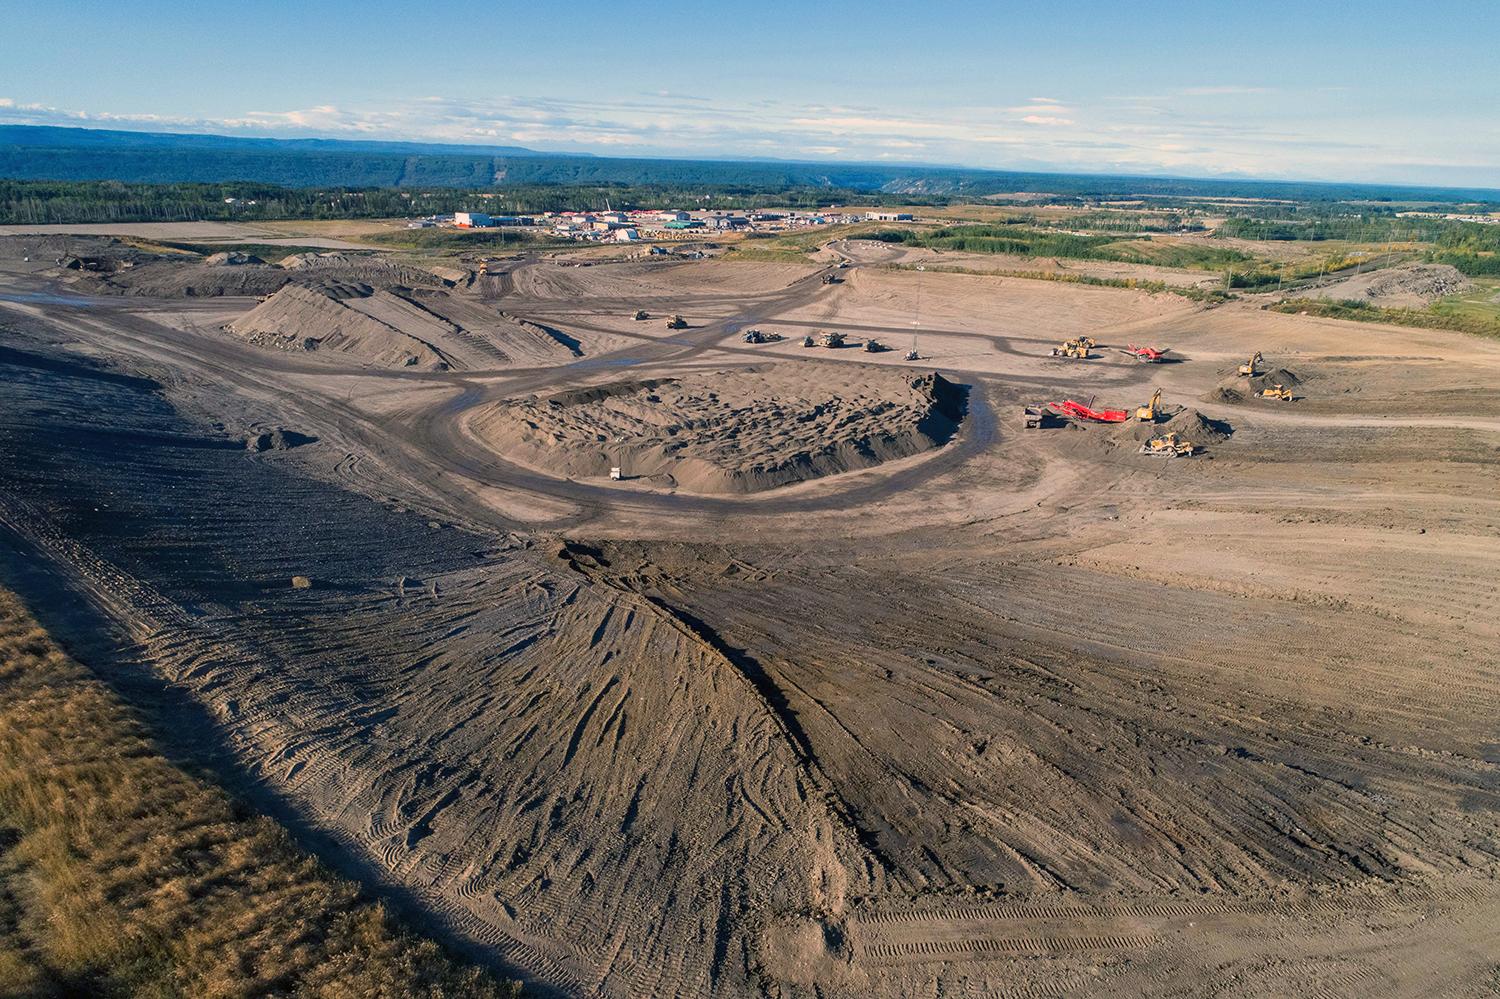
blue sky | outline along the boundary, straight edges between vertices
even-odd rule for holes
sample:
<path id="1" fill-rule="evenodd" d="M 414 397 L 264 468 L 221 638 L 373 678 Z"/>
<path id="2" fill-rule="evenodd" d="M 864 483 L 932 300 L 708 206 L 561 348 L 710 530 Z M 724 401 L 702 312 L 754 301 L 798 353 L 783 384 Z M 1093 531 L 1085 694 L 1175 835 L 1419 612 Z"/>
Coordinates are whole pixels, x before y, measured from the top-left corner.
<path id="1" fill-rule="evenodd" d="M 0 121 L 261 135 L 407 139 L 504 144 L 599 154 L 740 157 L 963 165 L 979 167 L 1426 183 L 1500 187 L 1500 4 L 1490 0 L 1201 2 L 899 3 L 676 2 L 391 3 L 267 2 L 10 2 L 3 7 L 6 40 L 0 66 Z"/>

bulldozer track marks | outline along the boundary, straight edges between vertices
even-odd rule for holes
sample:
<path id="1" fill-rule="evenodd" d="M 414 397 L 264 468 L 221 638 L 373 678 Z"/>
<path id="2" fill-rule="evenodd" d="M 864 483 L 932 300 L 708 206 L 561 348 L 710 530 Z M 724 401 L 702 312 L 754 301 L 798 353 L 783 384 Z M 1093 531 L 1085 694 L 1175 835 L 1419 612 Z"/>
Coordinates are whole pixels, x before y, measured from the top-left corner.
<path id="1" fill-rule="evenodd" d="M 1027 936 L 873 944 L 861 954 L 876 961 L 938 961 L 959 958 L 995 958 L 1075 953 L 1084 951 L 1135 950 L 1147 948 L 1158 940 L 1152 934 L 1118 934 L 1094 936 Z"/>
<path id="2" fill-rule="evenodd" d="M 875 926 L 897 924 L 974 920 L 999 921 L 1040 920 L 1071 920 L 1110 917 L 1171 918 L 1248 910 L 1254 904 L 1196 902 L 1144 903 L 1105 907 L 1058 903 L 1031 903 L 950 907 L 931 910 L 893 911 L 857 914 L 854 918 L 860 925 Z"/>

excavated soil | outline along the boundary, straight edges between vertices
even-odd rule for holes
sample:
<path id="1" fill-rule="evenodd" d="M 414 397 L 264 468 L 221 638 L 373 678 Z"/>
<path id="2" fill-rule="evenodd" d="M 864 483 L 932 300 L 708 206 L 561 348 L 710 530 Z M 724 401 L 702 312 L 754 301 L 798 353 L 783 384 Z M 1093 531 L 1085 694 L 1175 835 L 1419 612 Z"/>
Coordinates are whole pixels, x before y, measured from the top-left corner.
<path id="1" fill-rule="evenodd" d="M 131 268 L 114 270 L 106 274 L 82 274 L 79 286 L 92 294 L 112 294 L 161 298 L 210 298 L 226 296 L 267 296 L 291 284 L 314 287 L 325 284 L 370 284 L 378 287 L 441 288 L 445 282 L 431 271 L 371 256 L 336 253 L 291 255 L 272 265 L 245 254 L 217 253 L 203 259 L 144 258 Z"/>
<path id="2" fill-rule="evenodd" d="M 1228 421 L 1212 419 L 1192 408 L 1181 408 L 1164 419 L 1159 418 L 1155 423 L 1140 422 L 1133 420 L 1119 426 L 1113 433 L 1115 440 L 1139 443 L 1169 432 L 1176 432 L 1182 440 L 1201 446 L 1225 440 L 1232 436 L 1233 430 Z"/>
<path id="3" fill-rule="evenodd" d="M 329 283 L 312 285 L 287 284 L 223 329 L 258 346 L 289 351 L 336 353 L 380 367 L 433 370 L 493 368 L 517 363 L 550 364 L 582 355 L 577 340 L 549 326 L 507 314 L 469 296 L 435 289 L 377 288 L 362 284 Z"/>
<path id="4" fill-rule="evenodd" d="M 548 997 L 775 996 L 779 999 L 1480 996 L 1492 993 L 1500 944 L 1500 502 L 1500 344 L 1440 331 L 1371 326 L 1059 283 L 848 268 L 835 287 L 725 260 L 628 271 L 522 259 L 467 289 L 355 279 L 300 287 L 349 326 L 424 332 L 462 371 L 387 367 L 338 350 L 269 350 L 221 328 L 257 306 L 229 299 L 78 294 L 87 281 L 0 239 L 0 580 L 134 705 L 174 756 L 203 765 L 423 925 Z M 723 481 L 791 446 L 809 453 L 878 424 L 928 451 L 792 487 L 716 496 L 561 467 L 633 433 L 649 457 L 679 442 Z M 1208 446 L 1211 460 L 1165 461 L 1130 453 L 1139 425 L 1023 430 L 1020 405 L 1067 397 L 1133 409 L 1160 387 L 1169 417 L 1156 425 Z M 838 329 L 902 343 L 918 320 L 923 358 L 742 343 L 741 331 Z M 1254 350 L 1300 380 L 1296 405 L 1210 402 Z M 1109 349 L 1085 366 L 1046 358 L 1057 338 L 1091 332 L 1105 345 L 1169 343 L 1180 364 L 1140 365 Z M 962 420 L 923 443 L 922 413 L 944 412 L 945 382 L 968 387 Z M 545 443 L 535 466 L 499 450 L 487 427 Z M 627 319 L 641 307 L 691 317 L 686 331 Z"/>
<path id="5" fill-rule="evenodd" d="M 797 385 L 778 367 L 717 371 L 681 377 L 617 382 L 527 399 L 501 401 L 474 418 L 473 432 L 497 450 L 526 464 L 571 476 L 602 477 L 618 466 L 626 478 L 646 478 L 693 493 L 751 493 L 810 479 L 866 468 L 941 446 L 953 436 L 963 415 L 964 390 L 939 375 L 843 374 L 832 368 L 812 386 Z"/>
<path id="6" fill-rule="evenodd" d="M 1316 290 L 1313 296 L 1327 299 L 1364 301 L 1381 307 L 1424 308 L 1436 299 L 1473 290 L 1473 282 L 1454 267 L 1444 264 L 1420 264 L 1376 270 L 1339 281 Z"/>
<path id="7" fill-rule="evenodd" d="M 402 328 L 435 326 L 409 304 L 386 292 L 363 286 L 334 286 L 311 288 L 295 285 L 284 287 L 241 318 L 225 327 L 227 331 L 258 345 L 287 350 L 338 352 L 385 367 L 417 367 L 429 370 L 445 369 L 451 365 L 432 341 Z"/>

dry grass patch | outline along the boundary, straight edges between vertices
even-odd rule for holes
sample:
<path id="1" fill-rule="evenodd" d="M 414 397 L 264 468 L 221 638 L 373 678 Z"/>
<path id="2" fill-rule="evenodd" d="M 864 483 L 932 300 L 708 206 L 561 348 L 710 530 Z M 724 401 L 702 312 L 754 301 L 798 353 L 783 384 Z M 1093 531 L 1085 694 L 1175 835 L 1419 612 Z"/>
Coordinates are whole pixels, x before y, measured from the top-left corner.
<path id="1" fill-rule="evenodd" d="M 433 943 L 409 933 L 355 884 L 332 874 L 294 844 L 278 824 L 238 807 L 226 794 L 186 773 L 159 754 L 143 725 L 112 692 L 59 649 L 12 594 L 0 590 L 0 995 L 19 997 L 71 996 L 242 997 L 274 995 L 336 997 L 491 997 L 516 995 L 519 989 L 455 960 Z"/>

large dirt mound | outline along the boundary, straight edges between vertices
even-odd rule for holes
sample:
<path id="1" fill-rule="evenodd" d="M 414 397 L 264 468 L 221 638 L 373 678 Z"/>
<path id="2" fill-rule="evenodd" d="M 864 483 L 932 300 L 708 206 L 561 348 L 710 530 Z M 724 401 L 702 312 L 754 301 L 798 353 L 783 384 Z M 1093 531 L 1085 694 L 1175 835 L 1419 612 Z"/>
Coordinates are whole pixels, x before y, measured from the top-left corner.
<path id="1" fill-rule="evenodd" d="M 935 373 L 922 376 L 857 372 L 831 374 L 813 389 L 774 367 L 615 383 L 499 403 L 479 416 L 474 429 L 498 450 L 528 464 L 569 476 L 602 477 L 619 465 L 627 478 L 651 478 L 695 493 L 748 493 L 867 467 L 940 446 L 951 438 L 964 414 L 965 390 Z"/>
<path id="2" fill-rule="evenodd" d="M 227 327 L 226 331 L 260 345 L 284 350 L 327 351 L 343 353 L 367 362 L 389 367 L 417 367 L 430 370 L 449 368 L 448 358 L 432 343 L 404 330 L 419 322 L 438 329 L 443 320 L 423 315 L 414 305 L 388 292 L 361 285 L 334 285 L 316 288 L 289 284 Z"/>
<path id="3" fill-rule="evenodd" d="M 1247 379 L 1249 385 L 1252 392 L 1278 385 L 1282 385 L 1291 388 L 1299 387 L 1302 383 L 1302 379 L 1295 373 L 1283 367 L 1277 367 Z"/>
<path id="4" fill-rule="evenodd" d="M 1295 389 L 1302 385 L 1303 379 L 1289 369 L 1281 367 L 1264 370 L 1251 378 L 1231 372 L 1212 390 L 1200 398 L 1205 402 L 1227 404 L 1236 404 L 1255 397 L 1260 390 L 1280 386 Z"/>
<path id="5" fill-rule="evenodd" d="M 1227 422 L 1210 418 L 1192 408 L 1182 408 L 1166 419 L 1155 423 L 1145 423 L 1134 421 L 1120 425 L 1114 432 L 1115 439 L 1124 442 L 1141 442 L 1168 432 L 1175 432 L 1184 440 L 1200 445 L 1226 440 L 1232 433 L 1232 427 Z"/>
<path id="6" fill-rule="evenodd" d="M 1439 298 L 1471 290 L 1474 283 L 1454 267 L 1443 264 L 1420 264 L 1374 271 L 1337 282 L 1315 291 L 1315 297 L 1338 300 L 1355 300 L 1388 307 L 1423 307 Z"/>
<path id="7" fill-rule="evenodd" d="M 227 266 L 260 265 L 266 263 L 261 258 L 252 254 L 234 251 L 226 251 L 209 255 L 202 262 L 207 266 Z"/>

